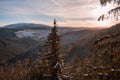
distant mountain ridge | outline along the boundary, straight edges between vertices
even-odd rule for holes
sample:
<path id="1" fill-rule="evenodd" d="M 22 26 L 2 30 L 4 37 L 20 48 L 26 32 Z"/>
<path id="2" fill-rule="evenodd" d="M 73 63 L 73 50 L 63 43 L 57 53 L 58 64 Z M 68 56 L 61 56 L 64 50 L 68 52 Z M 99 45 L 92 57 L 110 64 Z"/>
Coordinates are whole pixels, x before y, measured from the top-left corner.
<path id="1" fill-rule="evenodd" d="M 95 33 L 92 35 L 83 39 L 84 40 L 79 40 L 74 43 L 76 44 L 73 44 L 72 48 L 69 50 L 68 61 L 72 60 L 74 57 L 80 57 L 78 58 L 82 59 L 87 56 L 92 54 L 91 49 L 92 43 L 98 42 L 100 40 L 105 37 L 109 38 L 111 35 L 115 34 L 120 33 L 120 23 L 115 25 L 114 25 L 109 28 L 99 30 L 95 30 L 98 32 L 96 33 Z"/>
<path id="2" fill-rule="evenodd" d="M 10 61 L 12 60 L 14 62 L 13 60 L 18 59 L 14 57 L 17 57 L 19 54 L 19 58 L 21 56 L 20 60 L 21 59 L 22 59 L 26 58 L 22 56 L 24 56 L 28 57 L 30 53 L 31 54 L 37 53 L 39 52 L 34 50 L 38 50 L 33 48 L 37 48 L 39 45 L 40 49 L 41 47 L 44 42 L 45 38 L 48 34 L 49 33 L 51 28 L 50 27 L 50 26 L 38 24 L 26 23 L 21 23 L 19 24 L 14 24 L 8 25 L 4 27 L 0 28 L 0 60 L 1 58 L 0 62 L 2 65 L 2 63 L 10 60 Z M 32 51 L 31 53 L 29 52 Z M 15 59 L 12 59 L 13 58 Z"/>
<path id="3" fill-rule="evenodd" d="M 2 28 L 0 28 L 0 58 L 1 56 L 3 60 L 5 56 L 6 61 L 10 61 L 14 62 L 15 60 L 19 60 L 18 57 L 21 57 L 20 60 L 25 58 L 28 57 L 29 54 L 31 54 L 33 55 L 41 52 L 42 45 L 43 45 L 45 41 L 47 36 L 49 33 L 51 29 L 51 27 L 49 26 L 39 24 L 25 23 L 23 24 L 19 23 L 21 24 L 16 24 L 8 25 Z M 106 35 L 110 35 L 112 34 L 120 31 L 120 24 L 117 24 L 110 28 L 103 29 L 91 28 L 82 28 L 64 27 L 59 27 L 58 29 L 58 33 L 61 37 L 61 41 L 63 49 L 67 52 L 68 56 L 67 59 L 70 60 L 71 60 L 76 56 L 82 59 L 90 54 L 90 48 L 92 44 L 93 43 L 100 38 Z M 18 46 L 19 48 L 15 53 L 13 49 L 17 49 Z M 23 48 L 21 47 L 24 46 Z M 8 60 L 7 58 L 8 55 Z M 23 49 L 24 47 L 24 51 Z M 119 27 L 116 27 L 117 26 Z M 6 55 L 3 55 L 4 54 Z"/>
<path id="4" fill-rule="evenodd" d="M 45 28 L 46 27 L 47 28 L 51 26 L 41 24 L 29 23 L 15 23 L 17 24 L 12 24 L 4 26 L 4 28 L 31 28 L 29 27 L 34 28 L 44 27 Z"/>
<path id="5" fill-rule="evenodd" d="M 34 39 L 41 40 L 41 39 L 46 37 L 50 31 L 51 30 L 51 26 L 41 24 L 27 23 L 20 23 L 16 24 L 12 24 L 5 26 L 1 28 L 0 29 L 0 34 L 1 32 L 0 37 L 5 38 L 6 38 L 10 39 L 11 37 L 14 38 L 21 38 L 30 37 Z M 77 31 L 85 29 L 86 28 L 79 28 L 65 27 L 59 27 L 58 25 L 59 29 L 58 27 L 58 32 L 61 36 L 64 32 L 65 33 L 72 31 Z"/>
<path id="6" fill-rule="evenodd" d="M 0 59 L 4 59 L 5 56 L 5 61 L 1 60 L 2 62 L 9 61 L 15 62 L 15 60 L 23 59 L 27 57 L 28 57 L 29 54 L 36 54 L 40 52 L 42 47 L 43 43 L 44 45 L 45 40 L 51 29 L 51 27 L 46 25 L 29 23 L 21 23 L 17 24 L 14 24 L 8 25 L 4 27 L 0 28 L 0 40 L 1 38 L 0 43 L 0 57 L 3 57 Z M 58 33 L 62 38 L 62 34 L 72 31 L 77 31 L 85 29 L 83 28 L 75 28 L 63 27 L 59 27 L 58 29 Z M 15 51 L 12 49 L 18 49 L 16 48 L 19 47 L 19 50 L 17 50 L 21 52 L 13 52 Z M 22 46 L 24 46 L 25 50 L 22 50 Z M 7 45 L 5 46 L 9 48 L 6 48 L 5 49 L 4 45 Z M 18 59 L 18 57 L 22 57 L 20 58 Z M 15 45 L 15 46 L 13 45 L 14 43 Z M 38 50 L 39 48 L 40 50 Z M 4 54 L 6 55 L 3 55 Z"/>

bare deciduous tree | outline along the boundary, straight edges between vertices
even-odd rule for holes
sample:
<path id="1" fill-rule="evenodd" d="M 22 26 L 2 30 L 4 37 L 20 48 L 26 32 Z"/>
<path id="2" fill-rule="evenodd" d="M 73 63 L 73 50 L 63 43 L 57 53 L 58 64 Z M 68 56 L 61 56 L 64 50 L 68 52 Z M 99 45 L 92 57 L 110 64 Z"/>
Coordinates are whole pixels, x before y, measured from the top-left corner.
<path id="1" fill-rule="evenodd" d="M 116 20 L 118 20 L 120 15 L 120 0 L 100 0 L 101 7 L 102 6 L 106 6 L 108 4 L 106 3 L 112 4 L 112 3 L 118 6 L 108 11 L 109 18 L 111 16 L 113 17 L 111 18 L 116 18 Z M 98 19 L 98 21 L 103 20 L 106 18 L 105 14 L 101 15 Z"/>

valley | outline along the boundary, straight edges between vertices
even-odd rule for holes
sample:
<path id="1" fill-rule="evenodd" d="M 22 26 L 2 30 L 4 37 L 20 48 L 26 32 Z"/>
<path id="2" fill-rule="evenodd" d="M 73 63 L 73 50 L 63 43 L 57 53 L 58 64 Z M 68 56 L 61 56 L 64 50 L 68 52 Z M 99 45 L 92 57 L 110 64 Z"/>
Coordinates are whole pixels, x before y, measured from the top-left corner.
<path id="1" fill-rule="evenodd" d="M 32 24 L 24 23 L 25 24 L 19 23 L 21 24 L 14 24 L 10 25 L 0 28 L 0 54 L 1 64 L 5 62 L 15 62 L 19 60 L 23 60 L 29 56 L 30 55 L 31 55 L 35 58 L 37 58 L 38 54 L 42 53 L 41 52 L 42 47 L 45 42 L 46 38 L 50 31 L 50 26 L 34 24 L 30 23 Z M 81 59 L 83 59 L 88 56 L 92 54 L 91 49 L 91 47 L 92 43 L 93 43 L 100 38 L 106 36 L 106 35 L 110 35 L 114 33 L 119 32 L 120 30 L 119 24 L 117 24 L 110 28 L 103 29 L 97 28 L 87 28 L 81 27 L 81 28 L 63 27 L 59 27 L 58 29 L 58 33 L 61 37 L 61 41 L 62 45 L 64 51 L 67 52 L 67 56 L 66 58 L 68 62 L 71 62 L 76 56 Z"/>

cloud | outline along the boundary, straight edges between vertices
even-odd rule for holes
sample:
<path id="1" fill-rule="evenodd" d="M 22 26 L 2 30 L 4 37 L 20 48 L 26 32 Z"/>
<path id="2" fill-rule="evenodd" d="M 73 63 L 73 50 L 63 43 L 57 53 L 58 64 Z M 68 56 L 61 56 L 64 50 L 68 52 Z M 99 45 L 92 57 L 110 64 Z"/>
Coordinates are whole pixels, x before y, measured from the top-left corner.
<path id="1" fill-rule="evenodd" d="M 80 21 L 92 20 L 94 20 L 94 18 L 89 17 L 86 17 L 82 18 L 69 18 L 69 20 Z"/>
<path id="2" fill-rule="evenodd" d="M 72 13 L 77 11 L 86 10 L 86 13 L 88 9 L 91 9 L 89 7 L 85 7 L 89 5 L 88 2 L 89 1 L 81 0 L 75 0 L 77 1 L 69 0 L 12 0 L 10 1 L 8 0 L 3 2 L 0 1 L 0 10 L 8 11 L 9 14 L 13 13 L 14 14 L 28 14 L 28 15 L 32 13 L 33 14 L 38 13 L 42 14 L 40 13 L 44 14 L 45 12 L 45 14 L 49 13 L 47 14 L 52 13 L 50 14 L 55 13 L 59 13 L 59 11 L 62 15 L 64 12 L 68 14 L 68 13 L 71 14 L 68 12 L 72 12 Z M 58 5 L 60 6 L 55 6 Z"/>
<path id="3" fill-rule="evenodd" d="M 92 16 L 91 11 L 93 11 L 96 7 L 96 5 L 99 5 L 99 0 L 0 0 L 0 19 L 1 25 L 9 23 L 20 22 L 37 22 L 48 24 L 50 25 L 50 21 L 53 22 L 51 21 L 55 18 L 59 21 L 61 25 L 70 25 L 74 26 L 74 24 L 77 25 L 87 24 L 93 22 L 95 22 L 96 18 Z"/>
<path id="4" fill-rule="evenodd" d="M 52 2 L 57 6 L 61 7 L 61 5 L 55 0 L 51 0 L 51 2 Z"/>

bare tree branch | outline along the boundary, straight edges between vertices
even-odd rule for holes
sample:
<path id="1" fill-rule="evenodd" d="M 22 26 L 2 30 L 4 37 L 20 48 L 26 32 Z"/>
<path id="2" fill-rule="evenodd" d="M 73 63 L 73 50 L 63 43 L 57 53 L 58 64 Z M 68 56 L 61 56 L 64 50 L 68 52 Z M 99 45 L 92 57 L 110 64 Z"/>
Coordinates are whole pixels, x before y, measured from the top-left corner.
<path id="1" fill-rule="evenodd" d="M 120 15 L 120 0 L 100 0 L 101 7 L 102 6 L 106 6 L 108 2 L 109 3 L 111 4 L 113 1 L 113 3 L 118 5 L 119 6 L 112 9 L 109 11 L 108 12 L 107 16 L 108 15 L 113 15 L 110 17 L 115 18 L 117 19 L 115 20 L 118 20 Z M 106 17 L 104 13 L 103 15 L 101 15 L 98 19 L 98 21 L 102 20 L 103 21 Z"/>
<path id="2" fill-rule="evenodd" d="M 112 3 L 119 5 L 120 4 L 120 0 L 100 0 L 100 4 L 103 6 L 106 6 L 107 2 L 108 3 L 114 2 Z"/>

